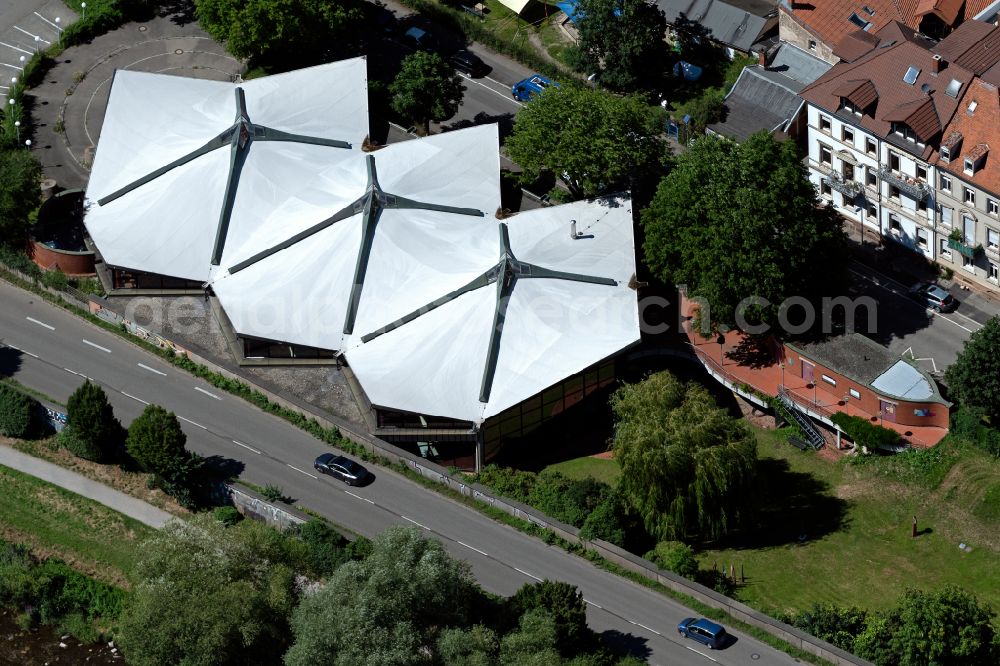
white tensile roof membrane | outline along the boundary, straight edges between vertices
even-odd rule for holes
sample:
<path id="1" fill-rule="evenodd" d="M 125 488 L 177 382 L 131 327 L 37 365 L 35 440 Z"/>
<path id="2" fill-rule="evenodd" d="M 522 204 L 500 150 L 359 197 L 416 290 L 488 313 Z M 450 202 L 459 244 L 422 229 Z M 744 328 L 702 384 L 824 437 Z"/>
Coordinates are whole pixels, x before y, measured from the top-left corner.
<path id="1" fill-rule="evenodd" d="M 359 149 L 368 131 L 364 59 L 356 59 L 236 84 L 118 71 L 88 189 L 87 228 L 108 265 L 209 283 L 239 335 L 342 352 L 374 405 L 389 409 L 480 422 L 639 341 L 637 294 L 627 286 L 635 271 L 631 200 L 617 197 L 526 211 L 501 221 L 495 216 L 501 205 L 497 125 L 485 125 L 397 143 L 367 154 Z M 574 220 L 579 237 L 570 237 Z"/>
<path id="2" fill-rule="evenodd" d="M 257 210 L 256 222 L 267 222 L 276 200 L 287 201 L 287 186 L 307 185 L 319 166 L 345 157 L 353 150 L 325 143 L 343 142 L 357 150 L 368 133 L 366 65 L 363 57 L 235 84 L 123 70 L 116 72 L 87 192 L 90 208 L 86 217 L 86 227 L 109 265 L 205 282 L 233 247 L 242 247 L 257 236 L 244 215 L 228 214 L 229 228 L 219 231 L 236 142 L 241 144 L 242 163 L 232 188 L 232 210 Z M 143 183 L 170 163 L 187 159 L 201 150 L 201 154 Z M 237 127 L 242 106 L 249 124 L 244 128 Z"/>
<path id="3" fill-rule="evenodd" d="M 238 334 L 333 350 L 346 350 L 353 333 L 363 333 L 406 314 L 419 299 L 431 300 L 463 284 L 495 255 L 494 214 L 500 205 L 498 136 L 497 125 L 486 125 L 391 145 L 372 153 L 357 153 L 318 175 L 314 182 L 330 187 L 313 195 L 324 202 L 310 218 L 313 227 L 359 200 L 369 187 L 369 164 L 373 164 L 378 186 L 385 194 L 449 210 L 388 207 L 368 219 L 372 229 L 366 267 L 355 282 L 366 219 L 362 208 L 352 214 L 280 250 L 269 242 L 264 256 L 245 266 L 226 264 L 211 283 Z M 347 325 L 351 295 L 357 289 L 357 311 L 349 331 Z M 293 238 L 291 233 L 277 240 L 278 244 Z"/>
<path id="4" fill-rule="evenodd" d="M 439 302 L 412 300 L 410 312 L 418 315 L 395 323 L 399 325 L 379 335 L 377 330 L 362 335 L 362 342 L 346 349 L 346 357 L 373 404 L 387 408 L 480 422 L 639 341 L 639 326 L 635 292 L 627 286 L 635 271 L 631 203 L 626 197 L 525 211 L 505 221 L 491 220 L 492 252 L 482 263 L 478 275 L 486 274 L 508 258 L 506 277 L 478 286 L 468 283 L 469 289 L 456 294 L 442 291 Z M 573 240 L 569 232 L 574 219 L 581 237 Z"/>

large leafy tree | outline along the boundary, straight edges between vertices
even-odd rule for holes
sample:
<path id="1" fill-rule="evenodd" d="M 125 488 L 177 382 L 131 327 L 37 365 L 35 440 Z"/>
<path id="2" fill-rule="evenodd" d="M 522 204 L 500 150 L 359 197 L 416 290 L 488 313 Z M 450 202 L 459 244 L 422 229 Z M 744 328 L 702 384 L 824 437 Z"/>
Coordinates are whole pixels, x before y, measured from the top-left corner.
<path id="1" fill-rule="evenodd" d="M 225 42 L 228 50 L 235 56 L 281 66 L 296 66 L 306 63 L 317 62 L 326 55 L 337 57 L 352 53 L 360 35 L 357 29 L 363 19 L 360 2 L 356 0 L 337 0 L 333 2 L 325 0 L 195 0 L 197 16 L 201 25 L 213 38 Z"/>
<path id="2" fill-rule="evenodd" d="M 880 666 L 901 666 L 995 664 L 1000 660 L 1000 648 L 996 640 L 996 630 L 992 623 L 995 613 L 990 607 L 979 604 L 975 596 L 955 586 L 947 586 L 939 591 L 928 593 L 916 590 L 908 590 L 897 605 L 888 612 L 871 617 L 864 631 L 855 639 L 855 653 L 873 661 Z"/>
<path id="3" fill-rule="evenodd" d="M 779 142 L 763 131 L 738 144 L 720 137 L 704 136 L 678 158 L 675 168 L 662 180 L 654 198 L 640 218 L 646 233 L 644 249 L 647 264 L 664 282 L 687 285 L 689 294 L 707 300 L 712 324 L 736 325 L 736 310 L 742 300 L 751 297 L 766 299 L 768 305 L 752 304 L 743 311 L 748 324 L 777 324 L 780 304 L 789 297 L 800 296 L 817 306 L 822 296 L 842 294 L 846 283 L 846 238 L 839 216 L 830 208 L 821 204 L 806 174 L 794 142 Z M 789 315 L 792 324 L 800 322 Z"/>
<path id="4" fill-rule="evenodd" d="M 596 638 L 587 625 L 586 616 L 586 606 L 582 592 L 569 583 L 545 580 L 541 582 L 524 584 L 508 601 L 508 607 L 515 616 L 522 617 L 528 613 L 541 609 L 549 615 L 554 623 L 555 633 L 555 646 L 563 656 L 570 657 L 596 644 Z"/>
<path id="5" fill-rule="evenodd" d="M 666 25 L 664 13 L 655 3 L 644 0 L 580 0 L 577 6 L 576 26 L 579 33 L 579 42 L 575 53 L 576 65 L 590 73 L 596 73 L 600 84 L 613 90 L 628 92 L 657 89 L 666 70 L 668 59 L 668 50 L 664 40 Z"/>
<path id="6" fill-rule="evenodd" d="M 993 317 L 986 322 L 984 326 L 971 335 L 955 362 L 946 369 L 945 380 L 951 393 L 963 406 L 978 408 L 990 416 L 993 425 L 1000 426 L 1000 317 Z"/>
<path id="7" fill-rule="evenodd" d="M 0 174 L 4 174 L 0 181 L 0 245 L 21 248 L 26 239 L 30 213 L 39 206 L 40 196 L 39 184 L 41 177 L 41 168 L 29 150 L 8 150 L 0 149 Z"/>
<path id="8" fill-rule="evenodd" d="M 550 171 L 563 181 L 574 199 L 591 197 L 628 186 L 629 180 L 657 175 L 670 155 L 649 107 L 638 97 L 618 97 L 606 91 L 565 85 L 560 87 L 551 87 L 518 112 L 511 135 L 506 140 L 505 147 L 510 158 L 523 169 L 522 181 L 534 180 L 544 171 Z"/>
<path id="9" fill-rule="evenodd" d="M 137 583 L 115 634 L 129 663 L 137 666 L 170 664 L 207 665 L 279 663 L 289 639 L 288 618 L 296 601 L 294 568 L 298 565 L 300 555 L 293 549 L 295 543 L 260 523 L 247 520 L 228 528 L 207 516 L 190 522 L 173 521 L 143 545 L 135 572 Z"/>
<path id="10" fill-rule="evenodd" d="M 696 384 L 684 384 L 667 372 L 660 372 L 636 384 L 623 386 L 613 395 L 611 404 L 616 418 L 613 447 L 623 473 L 619 486 L 641 518 L 650 534 L 660 540 L 700 538 L 719 538 L 745 521 L 752 510 L 757 466 L 756 440 L 750 428 L 718 407 L 706 389 Z"/>
<path id="11" fill-rule="evenodd" d="M 399 72 L 389 88 L 392 98 L 391 105 L 394 111 L 422 127 L 425 134 L 429 133 L 430 120 L 441 121 L 451 117 L 457 112 L 463 98 L 465 88 L 462 84 L 462 78 L 456 74 L 453 68 L 437 53 L 418 51 L 404 58 Z"/>
<path id="12" fill-rule="evenodd" d="M 289 666 L 320 664 L 351 666 L 357 664 L 413 664 L 419 652 L 433 649 L 443 628 L 466 626 L 474 588 L 468 564 L 449 558 L 440 542 L 425 538 L 416 529 L 390 528 L 374 540 L 372 552 L 365 560 L 344 563 L 319 591 L 303 600 L 292 617 L 294 643 L 284 658 Z"/>

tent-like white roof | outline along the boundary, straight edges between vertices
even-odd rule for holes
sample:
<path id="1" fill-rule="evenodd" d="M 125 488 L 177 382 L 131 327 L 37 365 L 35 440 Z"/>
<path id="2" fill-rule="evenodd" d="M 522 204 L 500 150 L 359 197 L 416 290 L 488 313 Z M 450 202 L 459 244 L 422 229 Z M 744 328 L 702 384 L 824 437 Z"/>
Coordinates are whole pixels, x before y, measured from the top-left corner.
<path id="1" fill-rule="evenodd" d="M 409 312 L 415 303 L 429 301 L 469 281 L 486 262 L 495 262 L 495 211 L 500 207 L 498 129 L 492 124 L 390 145 L 372 153 L 357 153 L 350 159 L 335 163 L 314 178 L 313 209 L 301 208 L 310 225 L 295 221 L 294 229 L 305 228 L 297 238 L 291 232 L 269 244 L 255 256 L 240 256 L 241 261 L 223 265 L 211 284 L 238 334 L 332 350 L 346 350 L 353 334 L 362 334 Z M 363 198 L 374 182 L 383 194 L 384 208 L 366 215 Z M 370 238 L 363 243 L 365 229 L 370 228 Z M 343 219 L 331 222 L 343 210 Z M 349 315 L 353 301 L 357 309 Z"/>
<path id="2" fill-rule="evenodd" d="M 529 3 L 531 0 L 500 0 L 500 3 L 519 15 Z"/>
<path id="3" fill-rule="evenodd" d="M 84 222 L 108 265 L 204 282 L 231 256 L 251 253 L 255 242 L 267 243 L 269 235 L 293 234 L 295 215 L 276 218 L 277 208 L 298 195 L 300 208 L 312 206 L 314 175 L 331 164 L 357 153 L 368 131 L 366 63 L 363 57 L 238 83 L 212 81 L 122 70 L 116 72 L 87 191 L 89 209 Z"/>
<path id="4" fill-rule="evenodd" d="M 485 258 L 479 243 L 468 263 L 481 262 L 462 287 L 440 289 L 436 298 L 409 298 L 410 313 L 397 319 L 387 311 L 380 329 L 362 332 L 360 343 L 348 348 L 345 356 L 372 403 L 385 408 L 480 422 L 640 340 L 636 293 L 627 285 L 636 271 L 630 199 L 612 198 L 527 211 L 503 221 L 492 220 L 488 241 L 492 248 Z M 571 221 L 576 221 L 579 238 L 570 237 Z M 438 258 L 449 265 L 453 253 Z"/>

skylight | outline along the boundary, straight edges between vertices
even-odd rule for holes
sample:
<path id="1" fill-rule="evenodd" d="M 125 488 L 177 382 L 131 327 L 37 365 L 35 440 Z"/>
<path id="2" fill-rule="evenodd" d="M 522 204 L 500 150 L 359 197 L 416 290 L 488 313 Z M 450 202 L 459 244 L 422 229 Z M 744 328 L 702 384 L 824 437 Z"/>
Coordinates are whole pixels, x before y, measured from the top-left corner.
<path id="1" fill-rule="evenodd" d="M 910 85 L 914 84 L 920 72 L 920 70 L 914 66 L 909 66 L 903 78 L 904 82 Z"/>
<path id="2" fill-rule="evenodd" d="M 849 21 L 857 26 L 862 29 L 867 31 L 870 27 L 871 23 L 867 21 L 860 16 L 855 12 L 849 17 Z"/>
<path id="3" fill-rule="evenodd" d="M 978 105 L 977 101 L 973 100 L 968 106 L 967 109 L 967 114 L 972 115 L 975 111 Z"/>
<path id="4" fill-rule="evenodd" d="M 865 5 L 862 10 L 870 16 L 874 16 L 876 11 L 867 5 Z"/>
<path id="5" fill-rule="evenodd" d="M 945 90 L 945 94 L 953 98 L 957 99 L 962 85 L 961 81 L 956 79 L 952 79 Z"/>

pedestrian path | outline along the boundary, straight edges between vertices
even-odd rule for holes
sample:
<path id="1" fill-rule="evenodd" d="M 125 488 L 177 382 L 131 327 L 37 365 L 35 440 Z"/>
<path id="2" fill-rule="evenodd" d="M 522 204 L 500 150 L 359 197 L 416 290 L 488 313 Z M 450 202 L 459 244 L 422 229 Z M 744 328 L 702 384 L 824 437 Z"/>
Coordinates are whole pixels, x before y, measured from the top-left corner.
<path id="1" fill-rule="evenodd" d="M 104 505 L 151 527 L 159 529 L 175 517 L 168 513 L 143 501 L 125 494 L 52 463 L 28 455 L 8 446 L 0 446 L 0 464 L 48 482 Z"/>

